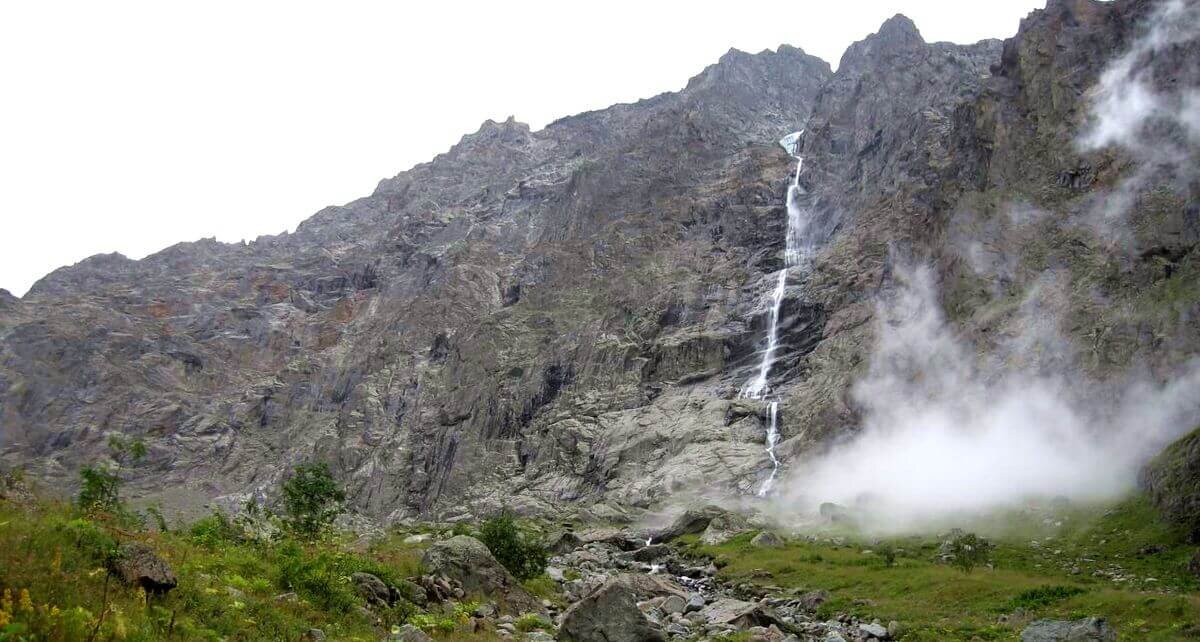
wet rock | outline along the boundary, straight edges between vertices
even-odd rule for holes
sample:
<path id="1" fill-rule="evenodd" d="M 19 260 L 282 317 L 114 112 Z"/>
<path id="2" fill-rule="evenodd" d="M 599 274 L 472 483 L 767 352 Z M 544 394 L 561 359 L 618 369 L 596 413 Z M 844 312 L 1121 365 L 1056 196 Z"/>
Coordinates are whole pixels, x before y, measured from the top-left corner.
<path id="1" fill-rule="evenodd" d="M 313 628 L 308 630 L 301 635 L 300 642 L 323 642 L 326 640 L 326 636 L 322 630 L 317 628 Z"/>
<path id="2" fill-rule="evenodd" d="M 706 604 L 706 601 L 703 595 L 699 594 L 692 594 L 688 596 L 685 608 L 685 612 L 688 613 L 698 612 L 702 610 Z"/>
<path id="3" fill-rule="evenodd" d="M 661 642 L 667 640 L 664 632 L 648 620 L 637 604 L 637 594 L 623 578 L 615 578 L 607 582 L 603 586 L 572 606 L 564 613 L 557 637 L 560 640 L 574 642 Z"/>
<path id="4" fill-rule="evenodd" d="M 665 614 L 680 614 L 684 613 L 687 607 L 688 603 L 684 598 L 678 595 L 671 595 L 663 599 L 659 607 Z"/>
<path id="5" fill-rule="evenodd" d="M 423 557 L 423 565 L 428 571 L 445 576 L 458 582 L 466 593 L 484 595 L 495 599 L 502 608 L 511 612 L 542 612 L 543 608 L 538 600 L 531 596 L 493 556 L 483 543 L 472 537 L 461 535 L 434 544 L 427 549 Z"/>
<path id="6" fill-rule="evenodd" d="M 706 530 L 713 519 L 728 513 L 725 509 L 715 505 L 690 506 L 680 514 L 676 516 L 668 526 L 656 532 L 654 537 L 655 541 L 668 542 L 685 534 L 700 533 Z"/>
<path id="7" fill-rule="evenodd" d="M 115 567 L 117 574 L 127 583 L 140 586 L 150 593 L 163 593 L 177 586 L 177 580 L 172 569 L 149 545 L 139 542 L 128 542 L 119 547 Z"/>
<path id="8" fill-rule="evenodd" d="M 581 546 L 583 542 L 576 534 L 570 531 L 561 531 L 548 536 L 545 546 L 547 551 L 556 554 L 562 554 L 567 553 Z"/>
<path id="9" fill-rule="evenodd" d="M 751 540 L 751 545 L 761 548 L 778 548 L 784 545 L 783 539 L 778 535 L 771 531 L 762 531 Z"/>
<path id="10" fill-rule="evenodd" d="M 405 624 L 392 632 L 388 638 L 388 642 L 433 642 L 433 638 L 428 635 L 412 624 Z"/>
<path id="11" fill-rule="evenodd" d="M 741 515 L 730 512 L 723 512 L 712 517 L 701 536 L 701 541 L 708 545 L 717 545 L 728 541 L 737 535 L 750 529 L 750 525 L 747 519 Z"/>
<path id="12" fill-rule="evenodd" d="M 642 547 L 632 553 L 632 559 L 642 562 L 649 563 L 656 562 L 670 555 L 673 551 L 669 546 L 661 544 L 655 544 Z"/>
<path id="13" fill-rule="evenodd" d="M 769 626 L 779 621 L 761 605 L 757 603 L 743 601 L 732 598 L 720 598 L 705 606 L 700 612 L 706 621 L 713 624 L 729 625 L 738 628 L 748 628 L 754 626 Z"/>
<path id="14" fill-rule="evenodd" d="M 351 581 L 357 593 L 371 605 L 379 607 L 387 607 L 393 600 L 391 590 L 382 580 L 373 574 L 362 572 L 356 572 L 351 575 Z"/>
<path id="15" fill-rule="evenodd" d="M 1196 429 L 1168 446 L 1158 455 L 1143 467 L 1139 475 L 1139 484 L 1150 497 L 1160 514 L 1169 521 L 1187 530 L 1193 542 L 1200 542 L 1200 429 Z"/>
<path id="16" fill-rule="evenodd" d="M 810 612 L 817 610 L 822 605 L 829 600 L 831 596 L 828 591 L 822 590 L 815 590 L 801 594 L 798 599 L 799 606 L 804 610 Z"/>
<path id="17" fill-rule="evenodd" d="M 1021 632 L 1021 642 L 1113 642 L 1118 638 L 1115 630 L 1102 618 L 1091 617 L 1073 621 L 1051 620 L 1038 620 L 1033 622 Z"/>
<path id="18" fill-rule="evenodd" d="M 887 628 L 878 623 L 872 623 L 868 624 L 859 624 L 859 629 L 862 634 L 870 638 L 879 639 L 886 639 L 890 638 Z"/>

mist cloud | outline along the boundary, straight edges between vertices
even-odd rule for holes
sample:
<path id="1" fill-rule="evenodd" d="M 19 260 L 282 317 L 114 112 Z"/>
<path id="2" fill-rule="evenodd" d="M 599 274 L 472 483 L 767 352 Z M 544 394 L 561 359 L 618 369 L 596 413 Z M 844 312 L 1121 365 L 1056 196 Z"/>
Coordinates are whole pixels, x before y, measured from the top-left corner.
<path id="1" fill-rule="evenodd" d="M 953 331 L 940 310 L 933 271 L 926 266 L 898 266 L 897 288 L 877 303 L 877 341 L 867 375 L 853 388 L 853 399 L 863 413 L 859 436 L 813 460 L 796 462 L 781 488 L 780 504 L 810 512 L 820 503 L 830 501 L 849 506 L 866 503 L 864 527 L 884 531 L 903 531 L 957 513 L 970 513 L 1017 505 L 1032 497 L 1066 496 L 1081 501 L 1112 499 L 1132 488 L 1140 465 L 1200 419 L 1200 368 L 1196 363 L 1165 385 L 1134 377 L 1117 382 L 1090 381 L 1080 375 L 1075 350 L 1059 333 L 1057 308 L 1067 276 L 1048 272 L 1029 292 L 1015 325 L 1022 330 L 1002 339 L 995 349 L 983 355 Z"/>

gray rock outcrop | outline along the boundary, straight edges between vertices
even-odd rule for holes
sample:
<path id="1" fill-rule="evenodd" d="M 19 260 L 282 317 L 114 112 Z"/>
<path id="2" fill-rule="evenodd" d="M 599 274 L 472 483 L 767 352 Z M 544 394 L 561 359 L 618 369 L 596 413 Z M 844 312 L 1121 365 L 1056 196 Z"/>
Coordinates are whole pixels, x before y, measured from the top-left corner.
<path id="1" fill-rule="evenodd" d="M 636 592 L 622 576 L 610 580 L 580 601 L 573 605 L 565 612 L 556 638 L 565 642 L 665 642 L 666 637 L 662 630 L 650 622 L 638 607 Z"/>
<path id="2" fill-rule="evenodd" d="M 1115 642 L 1117 635 L 1115 631 L 1103 618 L 1085 618 L 1077 621 L 1047 620 L 1038 620 L 1033 622 L 1021 632 L 1021 642 Z"/>
<path id="3" fill-rule="evenodd" d="M 502 611 L 510 613 L 539 612 L 543 610 L 541 602 L 528 593 L 512 575 L 494 558 L 486 546 L 477 539 L 462 534 L 433 544 L 426 551 L 422 559 L 424 568 L 434 574 L 446 576 L 459 583 L 468 594 L 481 594 L 495 601 Z"/>
<path id="4" fill-rule="evenodd" d="M 147 544 L 140 542 L 128 542 L 120 546 L 114 564 L 116 573 L 127 583 L 140 586 L 150 593 L 163 593 L 177 586 L 177 579 L 171 567 Z"/>

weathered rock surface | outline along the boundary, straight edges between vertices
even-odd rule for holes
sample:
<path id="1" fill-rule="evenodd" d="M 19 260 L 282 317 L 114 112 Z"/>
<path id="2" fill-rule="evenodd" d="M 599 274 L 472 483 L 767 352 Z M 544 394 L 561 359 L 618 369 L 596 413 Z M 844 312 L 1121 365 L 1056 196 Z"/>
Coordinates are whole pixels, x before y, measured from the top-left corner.
<path id="1" fill-rule="evenodd" d="M 163 593 L 177 586 L 176 576 L 170 566 L 149 545 L 139 542 L 130 542 L 121 545 L 118 550 L 118 554 L 114 564 L 117 574 L 127 583 L 140 586 L 150 593 Z"/>
<path id="2" fill-rule="evenodd" d="M 837 69 L 790 46 L 754 55 L 731 51 L 674 93 L 561 119 L 536 132 L 513 120 L 486 123 L 438 157 L 381 182 L 370 196 L 314 214 L 293 232 L 240 244 L 185 242 L 140 260 L 101 254 L 48 274 L 20 299 L 0 291 L 0 465 L 29 464 L 29 474 L 69 487 L 81 466 L 105 457 L 113 432 L 145 441 L 149 454 L 128 469 L 128 494 L 154 497 L 172 510 L 196 513 L 212 499 L 228 506 L 271 495 L 292 465 L 312 459 L 330 462 L 356 511 L 382 519 L 484 515 L 506 506 L 523 515 L 573 515 L 627 524 L 631 513 L 680 494 L 750 494 L 769 474 L 762 403 L 734 398 L 757 361 L 768 319 L 762 303 L 782 262 L 786 187 L 796 164 L 775 141 L 800 129 L 801 181 L 814 249 L 811 268 L 792 275 L 784 294 L 770 390 L 779 399 L 782 465 L 858 427 L 860 409 L 849 392 L 872 346 L 874 301 L 895 289 L 895 252 L 929 261 L 950 326 L 984 353 L 1029 325 L 1016 301 L 1050 290 L 1081 375 L 1103 379 L 1135 366 L 1164 381 L 1200 347 L 1199 187 L 1196 142 L 1179 123 L 1150 123 L 1142 144 L 1081 148 L 1098 79 L 1108 64 L 1146 33 L 1148 17 L 1164 3 L 1145 0 L 1051 0 L 1007 40 L 963 45 L 925 42 L 913 22 L 899 15 L 847 50 Z M 1169 104 L 1200 85 L 1200 45 L 1187 38 L 1137 58 L 1135 66 Z M 1100 210 L 1114 203 L 1129 204 L 1116 220 Z M 1170 149 L 1168 163 L 1150 152 Z"/>
<path id="3" fill-rule="evenodd" d="M 610 580 L 582 600 L 573 605 L 565 612 L 556 638 L 568 642 L 665 642 L 666 637 L 659 627 L 652 625 L 637 605 L 636 593 L 622 576 Z"/>
<path id="4" fill-rule="evenodd" d="M 1143 468 L 1139 476 L 1139 484 L 1166 519 L 1186 529 L 1194 542 L 1200 542 L 1200 428 L 1171 444 Z"/>
<path id="5" fill-rule="evenodd" d="M 492 555 L 483 543 L 469 536 L 461 535 L 431 545 L 426 551 L 422 560 L 423 566 L 432 573 L 446 576 L 458 582 L 468 594 L 481 594 L 495 600 L 502 611 L 512 613 L 539 612 L 543 610 L 541 602 L 528 593 L 520 584 Z"/>
<path id="6" fill-rule="evenodd" d="M 1021 642 L 1113 642 L 1118 639 L 1116 632 L 1104 619 L 1096 618 L 1085 618 L 1077 621 L 1046 620 L 1038 620 L 1032 623 L 1021 632 Z"/>
<path id="7" fill-rule="evenodd" d="M 782 547 L 785 543 L 782 537 L 772 531 L 762 531 L 751 540 L 751 545 L 761 548 L 777 548 Z"/>

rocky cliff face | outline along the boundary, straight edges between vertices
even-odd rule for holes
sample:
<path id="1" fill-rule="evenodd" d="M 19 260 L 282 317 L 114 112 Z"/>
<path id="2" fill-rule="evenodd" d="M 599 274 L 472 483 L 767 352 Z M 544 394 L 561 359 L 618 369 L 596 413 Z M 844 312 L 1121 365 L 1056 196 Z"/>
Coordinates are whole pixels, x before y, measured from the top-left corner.
<path id="1" fill-rule="evenodd" d="M 68 485 L 79 466 L 104 457 L 111 432 L 144 439 L 150 455 L 127 469 L 135 491 L 180 509 L 269 492 L 292 465 L 315 458 L 331 462 L 359 511 L 379 517 L 454 516 L 508 505 L 529 513 L 583 512 L 603 518 L 689 492 L 750 493 L 769 471 L 761 403 L 735 398 L 765 340 L 765 299 L 782 264 L 786 187 L 796 164 L 775 141 L 801 128 L 803 204 L 818 251 L 811 269 L 793 275 L 782 307 L 780 357 L 771 370 L 771 384 L 782 399 L 783 464 L 855 429 L 857 410 L 848 393 L 871 346 L 873 300 L 891 287 L 891 264 L 897 251 L 935 264 L 947 314 L 982 349 L 1021 322 L 1018 301 L 1053 268 L 1071 335 L 1089 350 L 1081 366 L 1101 374 L 1137 364 L 1164 371 L 1200 349 L 1196 253 L 1200 188 L 1192 171 L 1196 141 L 1182 118 L 1146 128 L 1173 142 L 1174 160 L 1165 163 L 1127 145 L 1080 148 L 1105 69 L 1144 35 L 1163 2 L 1054 0 L 1024 21 L 1016 37 L 964 46 L 925 42 L 911 21 L 899 15 L 847 51 L 837 69 L 792 47 L 753 55 L 731 51 L 678 92 L 567 118 L 536 132 L 513 120 L 487 123 L 436 159 L 381 182 L 373 195 L 314 215 L 289 234 L 233 245 L 208 240 L 174 246 L 141 261 L 101 255 L 45 276 L 22 300 L 0 295 L 0 438 L 5 462 Z M 1152 85 L 1185 110 L 1198 80 L 1195 34 L 1179 37 L 1133 61 Z M 1117 240 L 1089 218 L 1099 205 L 1120 196 L 1131 233 Z M 1039 213 L 1031 225 L 1012 225 L 1013 204 Z"/>

